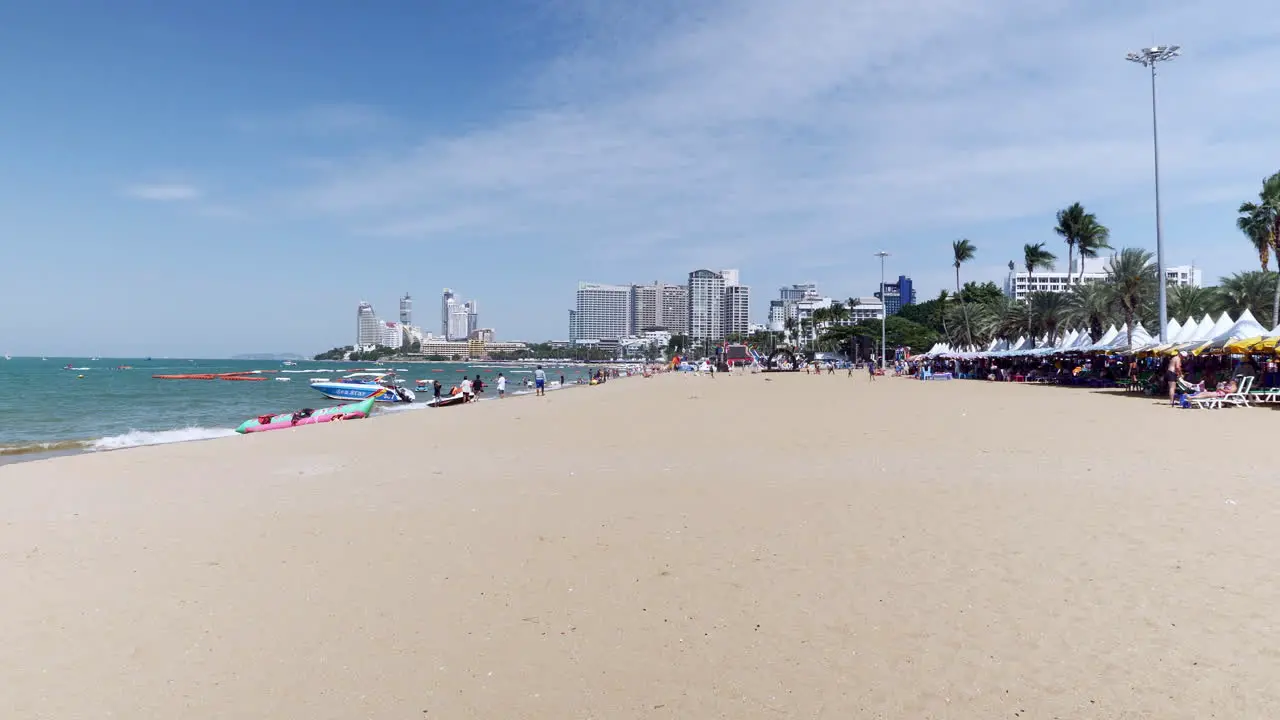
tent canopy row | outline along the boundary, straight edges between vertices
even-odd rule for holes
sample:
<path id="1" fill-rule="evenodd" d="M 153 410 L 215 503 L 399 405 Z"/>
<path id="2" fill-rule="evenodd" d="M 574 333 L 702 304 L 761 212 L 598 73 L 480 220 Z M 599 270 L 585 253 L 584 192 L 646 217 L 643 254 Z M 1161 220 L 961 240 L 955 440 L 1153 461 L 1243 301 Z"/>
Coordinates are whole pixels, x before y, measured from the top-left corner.
<path id="1" fill-rule="evenodd" d="M 1238 354 L 1253 352 L 1275 352 L 1280 339 L 1280 324 L 1269 330 L 1260 325 L 1247 308 L 1236 320 L 1225 312 L 1215 321 L 1207 314 L 1198 321 L 1190 317 L 1180 323 L 1175 319 L 1169 321 L 1166 331 L 1167 342 L 1162 343 L 1143 327 L 1141 322 L 1136 323 L 1130 339 L 1127 323 L 1118 328 L 1112 324 L 1095 342 L 1085 330 L 1070 330 L 1051 342 L 1047 334 L 1039 338 L 1019 337 L 1016 341 L 994 340 L 985 347 L 954 347 L 946 343 L 938 343 L 917 357 L 928 358 L 974 359 L 1008 357 L 1028 357 L 1091 353 L 1126 354 L 1170 354 L 1188 352 L 1197 355 L 1206 352 L 1222 352 Z"/>

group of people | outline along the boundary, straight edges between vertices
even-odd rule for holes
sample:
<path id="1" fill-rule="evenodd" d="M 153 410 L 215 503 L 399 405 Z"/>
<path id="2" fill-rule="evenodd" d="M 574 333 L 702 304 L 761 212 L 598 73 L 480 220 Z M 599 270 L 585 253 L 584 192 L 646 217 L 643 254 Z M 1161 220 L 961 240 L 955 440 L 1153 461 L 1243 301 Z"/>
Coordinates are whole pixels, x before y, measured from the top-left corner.
<path id="1" fill-rule="evenodd" d="M 479 399 L 480 395 L 485 391 L 486 384 L 478 372 L 473 379 L 464 375 L 459 384 L 451 389 L 449 395 L 463 394 L 465 402 L 471 402 Z M 535 394 L 539 396 L 545 395 L 546 381 L 546 372 L 539 364 L 534 371 L 534 378 L 532 382 L 535 389 Z M 507 379 L 503 373 L 499 373 L 494 382 L 499 400 L 505 398 L 506 393 Z M 443 386 L 439 380 L 434 380 L 431 384 L 434 400 L 438 402 L 442 397 Z M 563 374 L 561 380 L 562 385 L 564 381 Z"/>

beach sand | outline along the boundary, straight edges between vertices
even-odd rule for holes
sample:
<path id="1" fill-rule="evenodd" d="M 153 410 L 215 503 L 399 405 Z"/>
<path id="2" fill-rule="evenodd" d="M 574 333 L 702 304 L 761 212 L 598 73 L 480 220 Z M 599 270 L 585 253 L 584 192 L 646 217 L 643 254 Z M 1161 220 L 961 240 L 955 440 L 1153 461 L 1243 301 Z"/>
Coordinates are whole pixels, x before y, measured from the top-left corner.
<path id="1" fill-rule="evenodd" d="M 1270 409 L 1177 412 L 1146 399 L 1092 391 L 962 381 L 930 383 L 857 375 L 634 378 L 588 389 L 254 436 L 70 457 L 0 467 L 0 717 L 11 718 L 915 718 L 1280 718 L 1280 647 L 1273 623 L 1280 600 L 1280 486 L 1270 450 L 1280 416 Z"/>

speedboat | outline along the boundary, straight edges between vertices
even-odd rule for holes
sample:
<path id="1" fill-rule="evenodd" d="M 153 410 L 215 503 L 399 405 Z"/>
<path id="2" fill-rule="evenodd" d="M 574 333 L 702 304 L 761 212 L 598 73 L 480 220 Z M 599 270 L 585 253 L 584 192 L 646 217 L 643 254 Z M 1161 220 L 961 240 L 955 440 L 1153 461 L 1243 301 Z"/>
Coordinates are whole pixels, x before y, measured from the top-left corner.
<path id="1" fill-rule="evenodd" d="M 355 372 L 336 380 L 318 379 L 311 380 L 310 387 L 330 398 L 348 401 L 370 399 L 380 402 L 413 402 L 416 398 L 413 392 L 396 384 L 393 372 Z"/>
<path id="2" fill-rule="evenodd" d="M 434 398 L 426 402 L 427 405 L 433 407 L 445 407 L 462 404 L 466 402 L 466 396 L 458 392 L 457 394 L 441 396 L 440 398 Z"/>

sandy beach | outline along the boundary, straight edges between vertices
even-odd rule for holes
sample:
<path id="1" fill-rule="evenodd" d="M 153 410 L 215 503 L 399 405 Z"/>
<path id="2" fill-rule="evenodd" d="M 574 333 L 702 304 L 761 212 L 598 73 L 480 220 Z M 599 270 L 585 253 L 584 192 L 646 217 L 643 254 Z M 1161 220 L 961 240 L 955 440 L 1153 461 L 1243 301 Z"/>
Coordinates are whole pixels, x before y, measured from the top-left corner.
<path id="1" fill-rule="evenodd" d="M 870 381 L 861 374 L 625 379 L 594 388 L 254 436 L 68 457 L 0 467 L 0 717 L 11 718 L 925 718 L 1280 718 L 1280 659 L 1273 615 L 1280 602 L 1280 490 L 1271 449 L 1280 415 L 1270 409 L 1176 412 L 1151 400 L 1092 391 L 976 382 Z"/>

